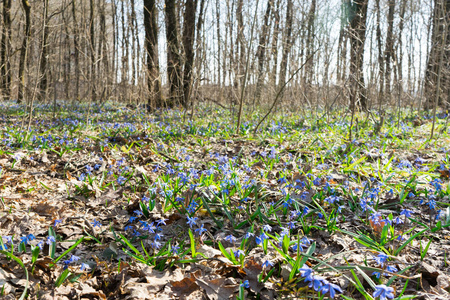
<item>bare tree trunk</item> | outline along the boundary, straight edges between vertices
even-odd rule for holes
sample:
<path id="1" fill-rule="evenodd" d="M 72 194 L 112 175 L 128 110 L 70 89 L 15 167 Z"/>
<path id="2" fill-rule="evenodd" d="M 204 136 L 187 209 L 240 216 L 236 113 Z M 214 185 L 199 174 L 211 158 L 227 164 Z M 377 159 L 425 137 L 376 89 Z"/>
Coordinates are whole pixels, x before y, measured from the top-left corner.
<path id="1" fill-rule="evenodd" d="M 222 62 L 221 57 L 221 51 L 222 53 L 221 44 L 221 35 L 220 22 L 221 24 L 220 17 L 220 1 L 216 0 L 215 4 L 216 20 L 217 40 L 217 51 L 218 71 L 218 81 L 217 83 L 220 89 L 222 83 L 221 78 L 221 71 L 222 73 L 221 66 Z M 199 39 L 198 36 L 198 30 L 197 33 L 197 40 Z M 197 47 L 199 47 L 199 45 L 197 42 Z"/>
<path id="2" fill-rule="evenodd" d="M 311 3 L 310 8 L 307 19 L 307 26 L 306 49 L 306 57 L 310 58 L 308 62 L 305 66 L 305 84 L 303 87 L 307 91 L 311 90 L 313 74 L 314 73 L 313 69 L 314 65 L 314 57 L 310 57 L 313 52 L 313 36 L 315 35 L 314 24 L 316 8 L 316 0 L 312 0 Z"/>
<path id="3" fill-rule="evenodd" d="M 0 83 L 1 84 L 0 88 L 4 98 L 8 100 L 11 96 L 11 65 L 10 61 L 11 49 L 11 0 L 3 0 L 3 24 L 1 40 L 0 61 L 0 74 L 1 78 Z"/>
<path id="4" fill-rule="evenodd" d="M 351 89 L 350 100 L 353 111 L 356 107 L 358 101 L 362 109 L 366 110 L 368 105 L 367 101 L 366 90 L 364 80 L 363 64 L 364 54 L 364 49 L 366 26 L 368 4 L 368 0 L 356 0 L 352 3 L 348 3 L 351 9 L 350 18 L 350 26 L 349 30 L 351 46 L 351 51 L 350 74 L 353 78 L 351 81 Z"/>
<path id="5" fill-rule="evenodd" d="M 121 95 L 121 99 L 124 100 L 127 95 L 128 75 L 128 45 L 127 32 L 127 28 L 125 20 L 125 11 L 124 4 L 125 0 L 121 0 L 121 11 L 122 33 L 122 40 L 121 47 L 122 57 L 121 84 L 122 88 Z"/>
<path id="6" fill-rule="evenodd" d="M 47 73 L 48 51 L 48 33 L 49 29 L 48 22 L 48 0 L 43 0 L 43 27 L 42 42 L 40 59 L 40 92 L 39 97 L 41 101 L 46 99 L 47 95 L 48 81 Z"/>
<path id="7" fill-rule="evenodd" d="M 239 86 L 242 87 L 244 78 L 244 71 L 245 65 L 244 67 L 245 55 L 244 27 L 243 18 L 243 0 L 238 0 L 236 13 L 237 23 L 238 28 L 237 29 L 237 37 L 236 46 L 238 50 L 239 55 L 237 59 L 238 61 L 237 68 L 238 66 L 237 77 L 238 77 L 236 83 L 239 83 Z"/>
<path id="8" fill-rule="evenodd" d="M 90 65 L 91 63 L 90 70 L 90 79 L 92 87 L 91 90 L 91 95 L 92 101 L 96 102 L 96 76 L 95 67 L 96 63 L 95 52 L 95 32 L 94 27 L 95 23 L 94 14 L 94 9 L 95 5 L 94 0 L 90 0 L 90 18 L 89 22 L 90 36 L 90 52 L 91 58 Z"/>
<path id="9" fill-rule="evenodd" d="M 195 27 L 196 1 L 192 0 L 186 0 L 185 5 L 184 23 L 183 38 L 183 44 L 185 55 L 184 67 L 183 74 L 183 99 L 182 104 L 186 109 L 189 105 L 190 100 L 192 85 L 192 74 L 194 58 L 194 48 L 193 50 L 195 35 Z"/>
<path id="10" fill-rule="evenodd" d="M 135 86 L 137 77 L 137 73 L 136 66 L 137 68 L 136 57 L 136 46 L 135 31 L 138 29 L 134 27 L 136 18 L 135 5 L 135 0 L 130 0 L 131 11 L 130 16 L 129 23 L 129 27 L 131 31 L 131 64 L 132 68 L 131 85 L 132 87 Z"/>
<path id="11" fill-rule="evenodd" d="M 180 103 L 180 90 L 182 82 L 181 75 L 181 66 L 180 49 L 178 35 L 178 29 L 176 9 L 176 5 L 175 0 L 165 0 L 166 31 L 167 47 L 167 67 L 169 82 L 170 95 L 169 106 L 175 105 L 176 103 Z"/>
<path id="12" fill-rule="evenodd" d="M 18 96 L 18 102 L 21 103 L 24 98 L 24 88 L 25 90 L 24 82 L 24 78 L 25 66 L 27 58 L 27 52 L 28 42 L 30 37 L 31 21 L 30 19 L 31 7 L 28 0 L 22 0 L 22 4 L 25 16 L 25 22 L 24 35 L 20 52 L 20 57 L 18 77 L 19 77 Z"/>
<path id="13" fill-rule="evenodd" d="M 73 56 L 74 54 L 75 74 L 75 99 L 78 100 L 79 98 L 79 85 L 80 77 L 79 56 L 79 47 L 78 42 L 79 36 L 77 22 L 76 9 L 75 4 L 75 0 L 72 0 L 72 8 L 73 30 L 73 37 L 74 49 Z"/>
<path id="14" fill-rule="evenodd" d="M 293 0 L 287 0 L 286 17 L 286 21 L 285 34 L 283 44 L 283 50 L 282 59 L 280 67 L 280 76 L 279 80 L 278 85 L 281 86 L 286 82 L 287 74 L 288 59 L 289 55 L 292 45 L 292 40 L 291 38 L 292 34 L 293 12 Z"/>
<path id="15" fill-rule="evenodd" d="M 385 77 L 384 66 L 384 58 L 382 50 L 381 33 L 381 15 L 380 0 L 376 0 L 377 21 L 376 26 L 376 32 L 378 51 L 378 55 L 379 77 L 379 85 L 378 100 L 379 110 L 381 110 L 382 103 L 384 98 L 384 81 Z"/>
<path id="16" fill-rule="evenodd" d="M 385 68 L 385 90 L 389 98 L 391 97 L 391 62 L 393 54 L 393 26 L 394 18 L 395 4 L 395 0 L 388 0 L 388 14 L 387 18 L 388 24 L 386 39 L 385 48 L 384 54 L 386 67 Z"/>
<path id="17" fill-rule="evenodd" d="M 148 108 L 155 108 L 162 107 L 161 90 L 161 86 L 159 72 L 158 43 L 157 11 L 155 0 L 144 0 L 144 16 L 145 38 L 147 73 L 147 83 L 149 95 L 148 96 Z"/>
<path id="18" fill-rule="evenodd" d="M 449 70 L 448 60 L 450 57 L 448 51 L 444 49 L 449 47 L 449 39 L 445 39 L 442 38 L 445 32 L 449 33 L 450 32 L 449 28 L 444 28 L 449 26 L 450 22 L 450 0 L 434 0 L 434 7 L 432 21 L 431 48 L 428 58 L 428 63 L 425 76 L 425 89 L 426 101 L 424 107 L 427 110 L 433 107 L 433 104 L 436 99 L 436 88 L 438 81 L 438 77 L 441 51 L 447 52 L 443 59 L 448 62 L 442 66 L 441 74 L 445 75 Z M 446 83 L 445 78 L 441 79 L 443 84 L 442 89 L 439 94 L 439 97 L 436 102 L 439 107 L 444 101 L 443 96 L 448 97 L 449 88 Z M 441 44 L 445 40 L 446 40 L 446 45 Z"/>
<path id="19" fill-rule="evenodd" d="M 264 80 L 264 67 L 266 51 L 268 38 L 269 22 L 269 18 L 273 5 L 273 0 L 267 0 L 267 6 L 264 17 L 263 25 L 261 30 L 259 42 L 256 55 L 258 59 L 258 64 L 257 83 L 256 87 L 255 96 L 257 104 L 259 104 L 261 94 Z"/>
<path id="20" fill-rule="evenodd" d="M 274 12 L 274 26 L 272 39 L 271 50 L 272 55 L 273 63 L 272 71 L 269 77 L 270 82 L 272 83 L 273 87 L 276 87 L 276 75 L 278 72 L 278 43 L 280 28 L 280 6 L 281 0 L 277 0 L 277 3 L 276 8 Z"/>

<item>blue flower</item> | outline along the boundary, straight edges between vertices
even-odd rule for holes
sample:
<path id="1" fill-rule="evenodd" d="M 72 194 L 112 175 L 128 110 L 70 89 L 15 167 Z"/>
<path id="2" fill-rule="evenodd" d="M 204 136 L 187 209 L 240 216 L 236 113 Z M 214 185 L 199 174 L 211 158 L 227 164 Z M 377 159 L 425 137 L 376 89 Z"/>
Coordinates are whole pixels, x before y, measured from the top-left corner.
<path id="1" fill-rule="evenodd" d="M 375 285 L 375 290 L 373 294 L 374 299 L 375 298 L 379 297 L 379 300 L 393 299 L 394 297 L 394 293 L 393 295 L 394 290 L 392 287 L 388 287 L 385 285 L 377 285 L 376 287 Z"/>
<path id="2" fill-rule="evenodd" d="M 53 236 L 48 236 L 46 242 L 48 245 L 52 245 L 51 244 L 56 242 L 55 237 Z"/>
<path id="3" fill-rule="evenodd" d="M 231 234 L 225 237 L 226 242 L 227 241 L 234 244 L 236 242 L 236 238 L 232 235 Z"/>
<path id="4" fill-rule="evenodd" d="M 192 217 L 192 218 L 188 216 L 187 217 L 188 220 L 187 223 L 190 227 L 191 229 L 195 224 L 196 226 L 196 222 L 198 218 L 196 217 Z"/>
<path id="5" fill-rule="evenodd" d="M 179 246 L 173 245 L 171 248 L 172 255 L 173 254 L 178 254 L 178 252 L 180 248 Z"/>
<path id="6" fill-rule="evenodd" d="M 199 236 L 202 235 L 203 231 L 204 232 L 208 230 L 204 228 L 204 224 L 202 224 L 200 228 L 195 229 L 195 234 L 196 232 Z"/>
<path id="7" fill-rule="evenodd" d="M 268 260 L 267 260 L 262 264 L 262 268 L 265 268 L 272 267 L 274 264 Z"/>
<path id="8" fill-rule="evenodd" d="M 245 254 L 243 250 L 239 249 L 235 251 L 234 250 L 234 254 L 235 258 L 239 258 L 238 259 L 242 256 L 245 256 Z"/>
<path id="9" fill-rule="evenodd" d="M 299 269 L 300 273 L 301 276 L 304 277 L 306 282 L 311 281 L 313 280 L 313 276 L 312 274 L 313 270 L 307 266 L 306 266 Z"/>
<path id="10" fill-rule="evenodd" d="M 82 271 L 91 269 L 91 268 L 88 264 L 84 263 L 82 263 L 80 267 L 81 272 Z"/>
<path id="11" fill-rule="evenodd" d="M 267 232 L 271 232 L 272 231 L 272 227 L 269 225 L 267 224 L 263 226 L 263 230 Z"/>
<path id="12" fill-rule="evenodd" d="M 329 293 L 330 298 L 334 298 L 336 294 L 336 292 L 342 293 L 343 292 L 341 288 L 337 285 L 329 282 L 327 280 L 323 280 L 322 285 L 322 286 L 319 291 L 323 294 Z"/>
<path id="13" fill-rule="evenodd" d="M 101 223 L 95 219 L 94 220 L 94 221 L 90 223 L 92 224 L 94 228 L 97 227 L 101 228 Z"/>
<path id="14" fill-rule="evenodd" d="M 387 261 L 388 257 L 387 255 L 383 253 L 379 253 L 378 256 L 374 257 L 375 262 L 381 266 L 383 266 L 386 261 Z"/>
<path id="15" fill-rule="evenodd" d="M 322 287 L 323 281 L 324 283 L 325 278 L 321 276 L 312 276 L 312 279 L 308 286 L 309 288 L 313 288 L 316 291 L 320 291 L 318 290 Z"/>
<path id="16" fill-rule="evenodd" d="M 403 209 L 400 213 L 400 215 L 406 215 L 404 216 L 408 218 L 412 216 L 413 212 L 413 211 L 407 209 Z"/>
<path id="17" fill-rule="evenodd" d="M 249 288 L 250 286 L 249 282 L 250 281 L 246 280 L 242 282 L 240 286 L 245 288 Z"/>
<path id="18" fill-rule="evenodd" d="M 254 236 L 254 233 L 250 232 L 248 232 L 245 234 L 245 238 L 248 239 L 253 236 Z"/>
<path id="19" fill-rule="evenodd" d="M 56 219 L 54 222 L 54 227 L 57 227 L 58 224 L 62 223 L 62 219 Z"/>
<path id="20" fill-rule="evenodd" d="M 120 185 L 124 184 L 126 180 L 126 178 L 122 176 L 119 176 L 118 180 L 117 178 L 117 183 Z"/>

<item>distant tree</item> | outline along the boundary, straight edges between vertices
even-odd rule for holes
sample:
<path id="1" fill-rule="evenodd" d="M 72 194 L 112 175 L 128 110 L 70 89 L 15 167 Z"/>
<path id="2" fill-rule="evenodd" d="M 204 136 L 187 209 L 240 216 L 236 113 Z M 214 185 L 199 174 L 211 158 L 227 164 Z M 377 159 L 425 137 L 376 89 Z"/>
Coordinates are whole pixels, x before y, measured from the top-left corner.
<path id="1" fill-rule="evenodd" d="M 278 84 L 280 87 L 283 86 L 287 79 L 287 75 L 288 57 L 293 43 L 292 38 L 292 34 L 293 12 L 293 0 L 287 0 L 286 13 L 286 23 L 283 44 L 283 50 L 281 63 L 280 76 Z"/>
<path id="2" fill-rule="evenodd" d="M 348 18 L 349 22 L 349 26 L 348 30 L 350 37 L 351 50 L 350 57 L 350 76 L 354 77 L 350 80 L 351 84 L 350 93 L 350 101 L 353 111 L 356 107 L 358 102 L 362 109 L 367 109 L 368 104 L 367 101 L 366 89 L 364 79 L 363 63 L 364 57 L 364 47 L 365 41 L 367 13 L 369 0 L 347 0 L 347 5 L 349 8 L 349 14 Z"/>
<path id="3" fill-rule="evenodd" d="M 255 96 L 258 104 L 260 99 L 264 80 L 264 67 L 266 52 L 267 45 L 269 38 L 268 34 L 269 28 L 269 18 L 271 14 L 272 9 L 274 0 L 267 0 L 267 5 L 264 17 L 262 28 L 260 33 L 259 42 L 257 50 L 256 56 L 258 60 L 257 81 Z"/>
<path id="4" fill-rule="evenodd" d="M 144 16 L 145 38 L 146 59 L 147 73 L 147 85 L 149 94 L 147 98 L 148 106 L 150 109 L 163 106 L 161 94 L 161 85 L 159 75 L 158 41 L 158 32 L 157 17 L 156 0 L 144 0 Z"/>
<path id="5" fill-rule="evenodd" d="M 195 35 L 195 25 L 196 11 L 197 1 L 191 0 L 186 0 L 185 5 L 184 21 L 183 32 L 183 45 L 185 56 L 183 74 L 183 97 L 182 104 L 185 108 L 189 105 L 191 93 L 192 85 L 192 75 L 194 59 L 194 48 L 193 50 Z"/>
<path id="6" fill-rule="evenodd" d="M 43 30 L 41 43 L 40 66 L 40 92 L 39 96 L 40 100 L 45 100 L 47 95 L 48 81 L 47 67 L 48 59 L 48 37 L 49 33 L 48 18 L 48 0 L 43 0 L 43 12 L 42 16 L 43 22 Z"/>
<path id="7" fill-rule="evenodd" d="M 19 79 L 18 92 L 18 101 L 19 103 L 23 101 L 24 97 L 25 81 L 24 83 L 25 66 L 27 55 L 28 42 L 30 37 L 31 29 L 31 6 L 28 0 L 22 0 L 22 6 L 24 11 L 25 17 L 25 21 L 24 34 L 20 51 L 19 70 L 18 75 Z"/>
<path id="8" fill-rule="evenodd" d="M 11 96 L 11 65 L 10 61 L 11 49 L 11 0 L 3 0 L 3 25 L 1 37 L 0 62 L 0 88 L 3 95 L 5 99 L 9 99 Z"/>
<path id="9" fill-rule="evenodd" d="M 174 105 L 181 102 L 180 99 L 180 95 L 182 83 L 181 65 L 180 46 L 178 34 L 178 28 L 176 8 L 176 0 L 165 0 L 165 9 L 166 29 L 167 51 L 167 67 L 169 83 L 170 94 L 169 105 Z"/>
<path id="10" fill-rule="evenodd" d="M 434 0 L 434 8 L 432 11 L 432 22 L 431 49 L 428 56 L 428 61 L 425 78 L 425 89 L 426 99 L 424 107 L 426 109 L 433 108 L 434 104 L 439 105 L 444 105 L 449 106 L 448 100 L 450 74 L 450 39 L 448 35 L 450 34 L 450 0 Z"/>

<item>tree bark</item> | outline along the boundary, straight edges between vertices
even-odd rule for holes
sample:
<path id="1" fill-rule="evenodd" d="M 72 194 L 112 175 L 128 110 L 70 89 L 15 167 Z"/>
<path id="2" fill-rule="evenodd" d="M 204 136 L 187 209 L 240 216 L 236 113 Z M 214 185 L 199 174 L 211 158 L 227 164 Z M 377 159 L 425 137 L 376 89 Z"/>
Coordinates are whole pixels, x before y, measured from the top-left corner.
<path id="1" fill-rule="evenodd" d="M 41 101 L 46 99 L 47 95 L 48 81 L 47 73 L 48 53 L 48 34 L 49 28 L 47 23 L 48 21 L 48 0 L 43 0 L 43 30 L 41 50 L 40 61 L 40 92 L 39 96 Z"/>
<path id="2" fill-rule="evenodd" d="M 437 91 L 438 74 L 441 52 L 444 51 L 443 61 L 446 61 L 442 66 L 441 72 L 440 89 L 439 96 L 436 102 L 438 107 L 446 102 L 446 106 L 448 106 L 448 94 L 450 91 L 448 81 L 450 69 L 449 61 L 450 57 L 450 50 L 448 50 L 450 45 L 450 38 L 443 39 L 443 33 L 450 34 L 450 0 L 434 0 L 434 6 L 432 20 L 431 48 L 428 57 L 428 62 L 425 77 L 425 91 L 426 99 L 424 107 L 427 110 L 433 107 L 433 104 L 436 99 Z M 447 41 L 445 45 L 442 44 L 444 40 Z"/>
<path id="3" fill-rule="evenodd" d="M 391 61 L 393 57 L 393 26 L 394 18 L 395 4 L 395 0 L 388 0 L 388 13 L 387 20 L 388 24 L 386 38 L 384 56 L 386 66 L 385 69 L 385 89 L 386 93 L 390 98 L 391 92 Z"/>
<path id="4" fill-rule="evenodd" d="M 256 55 L 258 60 L 258 64 L 257 83 L 256 87 L 255 96 L 257 103 L 259 103 L 261 95 L 264 79 L 264 66 L 268 37 L 269 22 L 269 18 L 273 5 L 273 0 L 267 0 L 267 6 L 264 17 L 263 25 L 261 30 L 259 42 Z"/>
<path id="5" fill-rule="evenodd" d="M 192 86 L 192 74 L 194 58 L 194 48 L 193 50 L 195 35 L 195 27 L 196 7 L 197 1 L 191 0 L 186 0 L 185 5 L 184 23 L 183 38 L 183 44 L 185 55 L 184 67 L 183 74 L 183 99 L 182 104 L 186 109 L 189 105 Z"/>
<path id="6" fill-rule="evenodd" d="M 144 16 L 145 38 L 146 59 L 147 69 L 147 85 L 149 94 L 147 98 L 148 108 L 158 108 L 163 106 L 161 95 L 161 86 L 159 72 L 158 43 L 157 13 L 155 0 L 144 0 Z"/>
<path id="7" fill-rule="evenodd" d="M 27 58 L 27 53 L 28 43 L 30 36 L 31 23 L 30 16 L 31 10 L 31 6 L 28 0 L 22 0 L 22 6 L 24 11 L 25 17 L 25 22 L 24 35 L 20 52 L 19 69 L 18 75 L 19 79 L 18 92 L 18 103 L 22 102 L 24 98 L 24 93 L 25 85 L 24 80 L 25 66 Z"/>
<path id="8" fill-rule="evenodd" d="M 0 84 L 0 88 L 4 98 L 8 100 L 11 96 L 11 65 L 10 61 L 11 41 L 11 0 L 3 0 L 3 24 L 1 40 L 0 59 L 0 77 L 1 75 Z"/>
<path id="9" fill-rule="evenodd" d="M 280 87 L 283 86 L 286 81 L 287 77 L 287 73 L 288 59 L 289 55 L 292 45 L 292 34 L 293 12 L 293 0 L 287 0 L 286 15 L 286 23 L 284 41 L 282 59 L 280 67 L 280 76 L 278 84 Z"/>
<path id="10" fill-rule="evenodd" d="M 180 90 L 182 83 L 180 49 L 178 35 L 178 30 L 176 9 L 176 5 L 175 0 L 165 0 L 166 33 L 167 45 L 167 67 L 169 83 L 170 94 L 168 106 L 172 106 L 180 102 Z"/>
<path id="11" fill-rule="evenodd" d="M 363 110 L 366 110 L 368 105 L 364 80 L 363 64 L 364 54 L 364 48 L 366 28 L 366 24 L 368 4 L 368 0 L 354 0 L 352 4 L 350 1 L 347 2 L 350 8 L 350 12 L 349 16 L 350 22 L 349 30 L 351 47 L 350 64 L 350 76 L 352 76 L 350 94 L 350 102 L 353 110 L 355 109 L 358 102 Z"/>

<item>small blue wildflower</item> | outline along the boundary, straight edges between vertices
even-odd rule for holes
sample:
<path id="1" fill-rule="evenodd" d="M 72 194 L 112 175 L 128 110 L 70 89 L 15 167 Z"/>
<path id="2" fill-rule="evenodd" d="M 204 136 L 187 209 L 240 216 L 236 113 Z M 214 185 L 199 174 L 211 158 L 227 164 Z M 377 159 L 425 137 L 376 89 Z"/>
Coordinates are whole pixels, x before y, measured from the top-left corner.
<path id="1" fill-rule="evenodd" d="M 238 259 L 242 256 L 245 256 L 245 252 L 243 250 L 239 249 L 235 251 L 234 250 L 234 254 L 235 258 L 239 258 Z"/>
<path id="2" fill-rule="evenodd" d="M 55 237 L 53 236 L 48 236 L 46 242 L 48 245 L 52 245 L 51 244 L 56 242 Z"/>
<path id="3" fill-rule="evenodd" d="M 88 264 L 84 263 L 82 263 L 80 267 L 81 272 L 82 271 L 91 269 L 91 268 Z"/>
<path id="4" fill-rule="evenodd" d="M 315 276 L 313 275 L 311 280 L 308 286 L 309 288 L 313 288 L 315 291 L 319 291 L 319 290 L 322 286 L 323 283 L 325 279 L 324 277 L 316 275 Z"/>
<path id="5" fill-rule="evenodd" d="M 179 246 L 175 245 L 174 244 L 171 248 L 171 251 L 173 255 L 178 254 L 178 252 L 180 248 Z"/>
<path id="6" fill-rule="evenodd" d="M 243 281 L 240 285 L 241 287 L 248 288 L 250 287 L 249 281 L 247 280 Z"/>
<path id="7" fill-rule="evenodd" d="M 263 226 L 263 230 L 267 232 L 271 232 L 272 231 L 272 227 L 268 224 L 267 224 Z"/>
<path id="8" fill-rule="evenodd" d="M 299 269 L 300 273 L 301 276 L 304 277 L 306 282 L 314 280 L 313 279 L 313 274 L 312 276 L 313 270 L 307 266 L 305 266 Z"/>
<path id="9" fill-rule="evenodd" d="M 202 224 L 201 227 L 200 227 L 196 229 L 195 228 L 195 233 L 199 234 L 197 235 L 200 236 L 201 236 L 203 232 L 208 231 L 206 230 L 208 229 L 204 228 L 204 224 Z"/>
<path id="10" fill-rule="evenodd" d="M 400 213 L 400 215 L 404 215 L 405 217 L 410 218 L 412 216 L 413 212 L 413 211 L 407 209 L 403 209 Z"/>
<path id="11" fill-rule="evenodd" d="M 97 227 L 101 228 L 101 226 L 102 226 L 100 222 L 95 219 L 94 220 L 94 221 L 90 223 L 92 224 L 94 228 Z"/>
<path id="12" fill-rule="evenodd" d="M 125 183 L 126 179 L 125 177 L 121 176 L 119 176 L 118 180 L 117 178 L 117 182 L 119 185 L 123 185 Z"/>
<path id="13" fill-rule="evenodd" d="M 273 266 L 274 265 L 270 260 L 266 260 L 262 265 L 262 268 L 268 268 Z"/>
<path id="14" fill-rule="evenodd" d="M 389 287 L 385 285 L 376 285 L 375 288 L 375 292 L 374 290 L 373 297 L 375 298 L 379 297 L 379 300 L 393 299 L 394 297 L 394 293 L 393 295 L 394 289 L 391 287 Z"/>
<path id="15" fill-rule="evenodd" d="M 327 280 L 323 280 L 322 285 L 322 286 L 319 291 L 323 294 L 325 294 L 329 293 L 329 295 L 333 300 L 334 296 L 335 298 L 336 292 L 343 293 L 343 291 L 340 286 L 337 285 L 329 282 Z"/>
<path id="16" fill-rule="evenodd" d="M 54 222 L 54 227 L 57 227 L 58 224 L 62 223 L 62 219 L 56 219 Z"/>
<path id="17" fill-rule="evenodd" d="M 236 238 L 232 235 L 231 234 L 227 236 L 226 235 L 225 240 L 231 243 L 235 243 L 236 242 Z"/>
<path id="18" fill-rule="evenodd" d="M 376 257 L 374 257 L 375 262 L 381 266 L 383 266 L 386 261 L 387 261 L 388 257 L 386 254 L 380 252 Z"/>
<path id="19" fill-rule="evenodd" d="M 187 223 L 190 227 L 191 229 L 195 224 L 196 226 L 196 222 L 198 218 L 196 217 L 192 217 L 192 218 L 188 216 L 187 217 L 188 220 Z"/>

